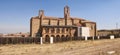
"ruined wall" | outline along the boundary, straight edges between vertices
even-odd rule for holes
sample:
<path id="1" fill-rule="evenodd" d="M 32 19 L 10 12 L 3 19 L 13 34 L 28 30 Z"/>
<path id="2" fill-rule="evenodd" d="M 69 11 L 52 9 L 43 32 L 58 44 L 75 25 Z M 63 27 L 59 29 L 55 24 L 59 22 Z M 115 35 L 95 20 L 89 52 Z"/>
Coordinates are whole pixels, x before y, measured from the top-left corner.
<path id="1" fill-rule="evenodd" d="M 42 25 L 47 25 L 45 26 L 49 25 L 48 26 L 50 25 L 55 26 L 65 26 L 65 19 L 64 18 L 62 19 L 51 19 L 53 18 L 49 19 L 51 18 L 47 19 L 49 18 L 45 19 L 46 18 L 42 19 Z M 39 24 L 40 22 L 39 18 L 32 18 L 31 21 L 31 29 L 30 33 L 31 31 L 31 36 L 34 37 L 35 37 L 38 32 L 39 28 Z M 90 29 L 90 36 L 96 36 L 97 33 L 96 28 L 96 23 L 86 22 L 85 25 L 85 27 L 89 27 Z M 75 26 L 75 24 L 82 24 L 81 20 L 79 19 L 67 19 L 67 25 L 70 26 Z"/>
<path id="2" fill-rule="evenodd" d="M 39 30 L 39 28 L 40 20 L 36 18 L 31 18 L 30 31 L 30 33 L 31 37 L 35 37 Z"/>
<path id="3" fill-rule="evenodd" d="M 49 20 L 47 19 L 43 19 L 42 21 L 42 25 L 49 25 Z"/>
<path id="4" fill-rule="evenodd" d="M 64 26 L 65 24 L 65 19 L 63 20 L 59 20 L 59 24 L 60 26 Z"/>
<path id="5" fill-rule="evenodd" d="M 67 25 L 72 25 L 72 20 L 71 19 L 67 19 Z"/>
<path id="6" fill-rule="evenodd" d="M 50 25 L 57 25 L 58 24 L 58 20 L 56 19 L 51 19 L 50 21 Z"/>

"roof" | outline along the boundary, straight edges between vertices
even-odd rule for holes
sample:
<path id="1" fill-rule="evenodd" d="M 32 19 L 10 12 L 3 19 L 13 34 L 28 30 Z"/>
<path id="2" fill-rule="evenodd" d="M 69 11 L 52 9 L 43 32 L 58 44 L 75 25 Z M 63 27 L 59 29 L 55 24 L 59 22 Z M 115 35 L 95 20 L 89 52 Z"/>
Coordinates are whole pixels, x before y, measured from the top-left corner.
<path id="1" fill-rule="evenodd" d="M 78 26 L 70 25 L 66 25 L 60 26 L 62 25 L 58 26 L 60 25 L 42 25 L 42 27 L 76 27 Z"/>
<path id="2" fill-rule="evenodd" d="M 55 19 L 60 20 L 65 18 L 57 17 L 45 16 L 44 19 Z M 75 17 L 71 17 L 68 19 L 76 19 L 85 21 L 85 19 Z M 34 17 L 31 18 L 33 19 L 39 19 L 39 17 L 38 16 L 34 16 Z"/>
<path id="3" fill-rule="evenodd" d="M 81 22 L 84 23 L 97 23 L 92 21 L 87 20 Z"/>

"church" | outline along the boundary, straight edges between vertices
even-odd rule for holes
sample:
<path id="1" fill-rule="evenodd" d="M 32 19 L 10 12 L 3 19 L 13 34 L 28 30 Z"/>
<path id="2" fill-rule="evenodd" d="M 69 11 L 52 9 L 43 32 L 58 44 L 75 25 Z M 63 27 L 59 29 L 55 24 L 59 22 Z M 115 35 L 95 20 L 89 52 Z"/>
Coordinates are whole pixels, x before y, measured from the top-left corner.
<path id="1" fill-rule="evenodd" d="M 87 20 L 86 20 L 82 18 L 71 17 L 70 14 L 70 8 L 67 6 L 65 6 L 64 9 L 64 16 L 63 18 L 53 17 L 45 16 L 44 11 L 45 10 L 40 10 L 39 13 L 39 15 L 35 17 L 32 17 L 30 20 L 30 36 L 33 37 L 43 37 L 45 39 L 50 37 L 54 37 L 59 39 L 60 38 L 69 38 L 80 37 L 89 36 L 87 37 L 92 37 L 96 36 L 97 33 L 96 28 L 96 22 L 91 21 Z"/>

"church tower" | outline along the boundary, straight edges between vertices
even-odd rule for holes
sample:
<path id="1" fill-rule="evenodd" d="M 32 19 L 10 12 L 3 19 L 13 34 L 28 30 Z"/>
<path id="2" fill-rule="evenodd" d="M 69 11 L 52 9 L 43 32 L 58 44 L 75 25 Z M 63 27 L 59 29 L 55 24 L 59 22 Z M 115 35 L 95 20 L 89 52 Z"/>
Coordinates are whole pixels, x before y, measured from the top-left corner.
<path id="1" fill-rule="evenodd" d="M 68 6 L 65 6 L 64 9 L 64 15 L 65 21 L 65 25 L 67 25 L 68 20 L 70 17 L 70 10 Z"/>
<path id="2" fill-rule="evenodd" d="M 68 6 L 65 6 L 64 9 L 64 18 L 66 19 L 70 18 L 70 10 Z"/>
<path id="3" fill-rule="evenodd" d="M 42 27 L 42 21 L 44 17 L 44 10 L 39 10 L 39 15 L 38 13 L 39 21 L 39 29 L 36 36 L 41 37 L 42 37 L 42 34 L 41 34 L 43 30 Z"/>

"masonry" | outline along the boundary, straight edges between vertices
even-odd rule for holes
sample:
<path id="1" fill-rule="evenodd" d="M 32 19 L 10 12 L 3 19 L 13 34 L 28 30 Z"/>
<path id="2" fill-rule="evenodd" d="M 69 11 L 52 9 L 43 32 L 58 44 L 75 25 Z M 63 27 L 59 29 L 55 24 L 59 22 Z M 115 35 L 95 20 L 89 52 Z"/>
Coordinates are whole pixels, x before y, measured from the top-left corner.
<path id="1" fill-rule="evenodd" d="M 98 33 L 97 32 L 98 36 L 110 36 L 111 35 L 120 36 L 120 29 L 111 29 L 109 30 L 99 30 L 97 31 Z"/>
<path id="2" fill-rule="evenodd" d="M 79 28 L 82 27 L 88 27 L 89 29 L 89 36 L 94 37 L 92 36 L 96 36 L 96 22 L 94 22 L 80 18 L 72 17 L 70 15 L 70 8 L 67 6 L 65 6 L 64 9 L 64 17 L 62 18 L 55 17 L 51 17 L 45 16 L 44 11 L 42 10 L 39 11 L 39 15 L 31 18 L 30 23 L 30 33 L 31 37 L 42 37 L 46 39 L 52 36 L 53 37 L 55 37 L 59 39 L 60 38 L 68 37 L 66 38 L 78 37 L 82 36 L 80 31 Z"/>

